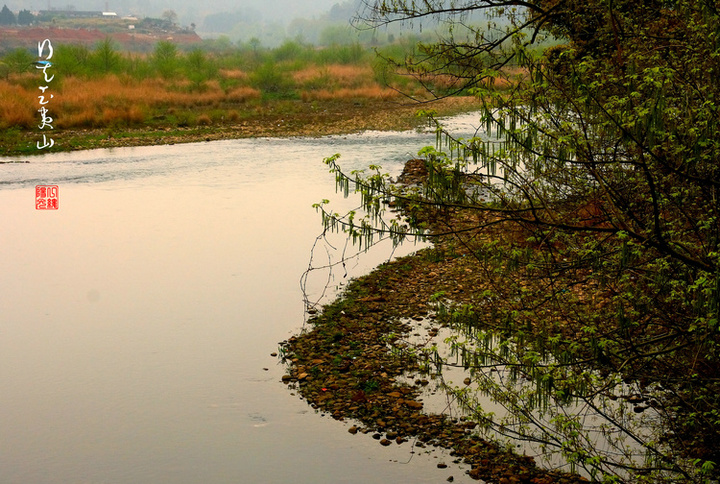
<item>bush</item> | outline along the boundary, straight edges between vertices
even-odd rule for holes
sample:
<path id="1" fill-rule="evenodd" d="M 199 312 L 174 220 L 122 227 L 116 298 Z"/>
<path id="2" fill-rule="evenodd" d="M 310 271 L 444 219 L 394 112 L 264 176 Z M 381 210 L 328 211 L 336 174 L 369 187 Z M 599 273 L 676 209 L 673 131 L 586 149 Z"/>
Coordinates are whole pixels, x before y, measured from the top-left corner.
<path id="1" fill-rule="evenodd" d="M 277 98 L 291 98 L 295 96 L 294 89 L 294 83 L 289 75 L 278 64 L 271 62 L 266 62 L 251 74 L 249 78 L 251 86 L 260 90 L 264 95 Z"/>

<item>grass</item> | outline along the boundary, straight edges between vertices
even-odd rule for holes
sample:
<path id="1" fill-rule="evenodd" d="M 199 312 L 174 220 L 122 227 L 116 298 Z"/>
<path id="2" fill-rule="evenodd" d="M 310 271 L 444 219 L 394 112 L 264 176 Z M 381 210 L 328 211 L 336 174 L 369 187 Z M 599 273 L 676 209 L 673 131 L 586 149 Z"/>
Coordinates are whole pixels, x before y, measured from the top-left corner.
<path id="1" fill-rule="evenodd" d="M 386 101 L 398 97 L 399 93 L 394 90 L 377 86 L 367 86 L 369 87 L 351 88 L 342 88 L 333 90 L 327 89 L 321 89 L 313 91 L 309 91 L 303 92 L 301 98 L 305 101 L 321 100 L 325 101 L 342 99 L 347 100 L 355 100 L 359 99 L 370 100 L 381 100 Z"/>
<path id="2" fill-rule="evenodd" d="M 37 122 L 38 118 L 36 118 L 35 105 L 38 101 L 34 93 L 19 85 L 14 85 L 7 81 L 0 81 L 0 129 L 6 130 L 15 127 L 29 129 Z"/>
<path id="3" fill-rule="evenodd" d="M 221 70 L 216 78 L 199 83 L 184 79 L 164 79 L 160 77 L 137 79 L 128 75 L 109 74 L 99 78 L 87 78 L 73 75 L 62 78 L 61 82 L 51 82 L 46 92 L 54 96 L 45 107 L 56 122 L 55 129 L 103 128 L 118 125 L 135 126 L 158 124 L 154 121 L 168 119 L 167 112 L 189 110 L 198 111 L 219 110 L 225 112 L 219 116 L 237 120 L 238 110 L 260 101 L 264 93 L 263 81 L 276 82 L 271 79 L 255 78 L 256 87 L 251 85 L 252 76 L 241 70 Z M 267 86 L 269 93 L 278 98 L 300 98 L 304 101 L 365 99 L 374 100 L 387 100 L 397 96 L 396 92 L 375 82 L 371 68 L 345 65 L 307 66 L 289 74 L 282 82 Z M 30 79 L 27 73 L 0 82 L 0 127 L 7 129 L 13 126 L 31 130 L 39 118 L 37 92 L 42 78 Z M 208 116 L 200 116 L 195 120 L 204 125 L 209 124 Z M 300 94 L 285 97 L 282 89 Z"/>
<path id="4" fill-rule="evenodd" d="M 155 54 L 125 54 L 114 51 L 113 45 L 106 45 L 104 50 L 99 46 L 93 51 L 83 47 L 58 46 L 53 81 L 43 82 L 42 73 L 30 67 L 8 71 L 0 82 L 0 145 L 2 154 L 28 152 L 27 138 L 38 138 L 40 120 L 39 87 L 46 85 L 47 115 L 53 118 L 52 138 L 63 141 L 50 150 L 72 149 L 91 143 L 96 135 L 88 132 L 133 132 L 136 139 L 149 139 L 141 132 L 195 129 L 199 132 L 208 129 L 230 131 L 242 124 L 244 136 L 284 134 L 267 128 L 248 131 L 247 123 L 281 126 L 290 130 L 287 135 L 319 134 L 324 131 L 323 124 L 345 132 L 355 128 L 340 120 L 359 114 L 357 110 L 369 110 L 382 103 L 403 102 L 399 91 L 417 96 L 422 88 L 407 77 L 397 77 L 397 83 L 388 85 L 370 56 L 361 57 L 351 64 L 313 57 L 315 51 L 305 49 L 299 58 L 278 60 L 272 52 L 234 52 L 222 54 L 198 51 L 186 53 L 178 52 L 172 60 L 174 76 L 167 76 L 155 63 Z M 112 54 L 114 61 L 110 71 L 102 62 L 102 52 Z"/>
<path id="5" fill-rule="evenodd" d="M 77 45 L 58 45 L 53 59 L 55 79 L 47 85 L 54 98 L 46 107 L 56 122 L 55 129 L 84 129 L 118 126 L 155 126 L 161 121 L 173 118 L 167 111 L 194 111 L 193 115 L 174 115 L 185 124 L 193 120 L 205 125 L 209 122 L 204 112 L 224 110 L 219 119 L 240 119 L 242 110 L 251 110 L 259 104 L 298 100 L 306 102 L 322 101 L 389 100 L 397 96 L 396 90 L 415 95 L 420 85 L 402 76 L 396 76 L 390 85 L 378 71 L 377 58 L 370 52 L 354 47 L 358 51 L 352 57 L 330 55 L 348 49 L 342 46 L 319 49 L 290 40 L 275 50 L 237 49 L 222 53 L 197 49 L 185 52 L 166 42 L 158 42 L 153 53 L 121 53 L 109 38 L 92 49 Z M 44 84 L 41 73 L 31 66 L 26 52 L 19 49 L 5 55 L 0 62 L 12 67 L 4 73 L 6 79 L 0 83 L 0 128 L 18 127 L 31 130 L 36 123 L 38 87 Z M 208 115 L 213 122 L 219 116 Z"/>

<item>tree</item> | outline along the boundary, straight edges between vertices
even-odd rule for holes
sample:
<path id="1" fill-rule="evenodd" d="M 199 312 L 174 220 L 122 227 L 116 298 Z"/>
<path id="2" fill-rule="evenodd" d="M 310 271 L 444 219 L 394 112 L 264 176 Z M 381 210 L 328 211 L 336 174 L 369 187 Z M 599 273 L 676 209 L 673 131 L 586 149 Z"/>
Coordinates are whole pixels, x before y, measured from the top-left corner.
<path id="1" fill-rule="evenodd" d="M 175 75 L 179 66 L 178 62 L 176 45 L 168 41 L 161 41 L 156 44 L 153 54 L 153 62 L 163 78 L 169 79 Z"/>
<path id="2" fill-rule="evenodd" d="M 170 9 L 166 10 L 162 13 L 162 17 L 170 26 L 174 26 L 176 24 L 178 17 L 177 13 L 173 10 Z"/>
<path id="3" fill-rule="evenodd" d="M 438 303 L 438 311 L 468 339 L 452 345 L 480 383 L 478 390 L 510 408 L 512 422 L 489 421 L 500 433 L 511 427 L 518 438 L 537 440 L 595 476 L 610 480 L 701 481 L 720 469 L 720 400 L 718 396 L 720 276 L 720 86 L 716 81 L 720 67 L 720 18 L 716 2 L 688 0 L 637 2 L 625 0 L 442 1 L 410 2 L 392 0 L 367 3 L 357 24 L 373 28 L 397 22 L 444 22 L 446 34 L 435 43 L 419 45 L 416 53 L 393 65 L 423 81 L 432 95 L 443 96 L 433 86 L 436 78 L 455 79 L 449 94 L 470 89 L 485 101 L 481 122 L 486 131 L 469 140 L 454 139 L 438 125 L 439 146 L 422 150 L 429 176 L 425 190 L 409 192 L 390 185 L 383 173 L 345 175 L 334 157 L 327 160 L 342 186 L 354 185 L 361 194 L 367 217 L 342 217 L 319 205 L 326 228 L 343 227 L 362 243 L 381 232 L 399 239 L 432 226 L 435 236 L 451 236 L 486 268 L 488 281 L 470 307 Z M 627 389 L 623 385 L 634 385 L 643 393 L 655 385 L 665 432 L 678 438 L 672 446 L 642 435 L 618 415 L 628 409 L 608 401 Z M 422 208 L 417 220 L 441 222 L 409 229 L 383 215 L 383 199 Z M 591 416 L 576 409 L 588 409 L 611 428 L 611 453 L 594 448 L 593 430 L 583 429 L 583 420 Z M 481 418 L 480 399 L 465 389 L 454 389 L 456 396 Z M 506 381 L 491 378 L 488 368 L 509 368 Z M 479 11 L 490 20 L 479 26 L 466 20 Z M 633 441 L 646 455 L 636 457 L 622 439 Z M 442 226 L 442 221 L 460 212 L 464 222 Z M 528 387 L 514 384 L 519 374 L 534 383 Z M 694 442 L 681 437 L 695 433 Z M 512 86 L 499 92 L 498 84 Z"/>
<path id="4" fill-rule="evenodd" d="M 192 81 L 193 88 L 198 90 L 202 89 L 203 83 L 217 76 L 217 66 L 213 59 L 208 57 L 201 49 L 196 48 L 187 53 L 184 59 L 186 74 L 188 79 Z"/>
<path id="5" fill-rule="evenodd" d="M 24 9 L 25 10 L 21 10 L 18 14 L 17 20 L 18 24 L 23 25 L 28 25 L 32 24 L 35 20 L 35 16 L 28 10 Z"/>
<path id="6" fill-rule="evenodd" d="M 13 25 L 17 22 L 15 16 L 12 11 L 11 12 L 5 4 L 0 12 L 0 25 Z"/>
<path id="7" fill-rule="evenodd" d="M 258 51 L 261 45 L 261 41 L 256 37 L 252 37 L 248 42 L 249 45 L 253 51 L 253 52 L 257 57 Z"/>
<path id="8" fill-rule="evenodd" d="M 101 63 L 92 52 L 84 45 L 61 44 L 55 47 L 54 59 L 57 72 L 63 76 L 68 76 L 72 75 L 81 76 L 87 76 L 91 74 L 93 61 L 97 64 Z M 103 55 L 110 55 L 108 51 Z"/>
<path id="9" fill-rule="evenodd" d="M 120 54 L 116 49 L 114 42 L 110 37 L 106 37 L 103 41 L 98 42 L 92 56 L 92 60 L 97 69 L 104 73 L 114 72 L 121 65 L 122 58 Z"/>

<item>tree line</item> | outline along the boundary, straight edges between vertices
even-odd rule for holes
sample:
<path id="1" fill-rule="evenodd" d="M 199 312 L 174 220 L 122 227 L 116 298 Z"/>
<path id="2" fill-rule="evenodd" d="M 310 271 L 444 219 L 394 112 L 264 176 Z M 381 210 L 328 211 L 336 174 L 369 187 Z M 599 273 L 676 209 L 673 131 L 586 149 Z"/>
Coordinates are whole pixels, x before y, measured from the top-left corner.
<path id="1" fill-rule="evenodd" d="M 35 20 L 35 16 L 29 10 L 25 9 L 19 11 L 17 15 L 10 10 L 5 4 L 0 11 L 0 25 L 28 25 L 32 24 Z"/>

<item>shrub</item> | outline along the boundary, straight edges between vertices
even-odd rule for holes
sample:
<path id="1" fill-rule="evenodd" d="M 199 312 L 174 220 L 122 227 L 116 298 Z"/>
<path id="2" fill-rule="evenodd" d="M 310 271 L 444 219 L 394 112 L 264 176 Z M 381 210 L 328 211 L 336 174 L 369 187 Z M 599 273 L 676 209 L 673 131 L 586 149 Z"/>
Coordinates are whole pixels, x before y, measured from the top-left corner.
<path id="1" fill-rule="evenodd" d="M 212 124 L 212 120 L 209 115 L 205 114 L 200 114 L 196 119 L 196 121 L 197 125 L 208 126 Z"/>
<path id="2" fill-rule="evenodd" d="M 277 64 L 272 62 L 266 62 L 250 75 L 250 84 L 261 91 L 265 95 L 269 95 L 270 97 L 289 98 L 294 96 L 293 87 L 294 89 L 294 83 L 290 76 Z"/>

